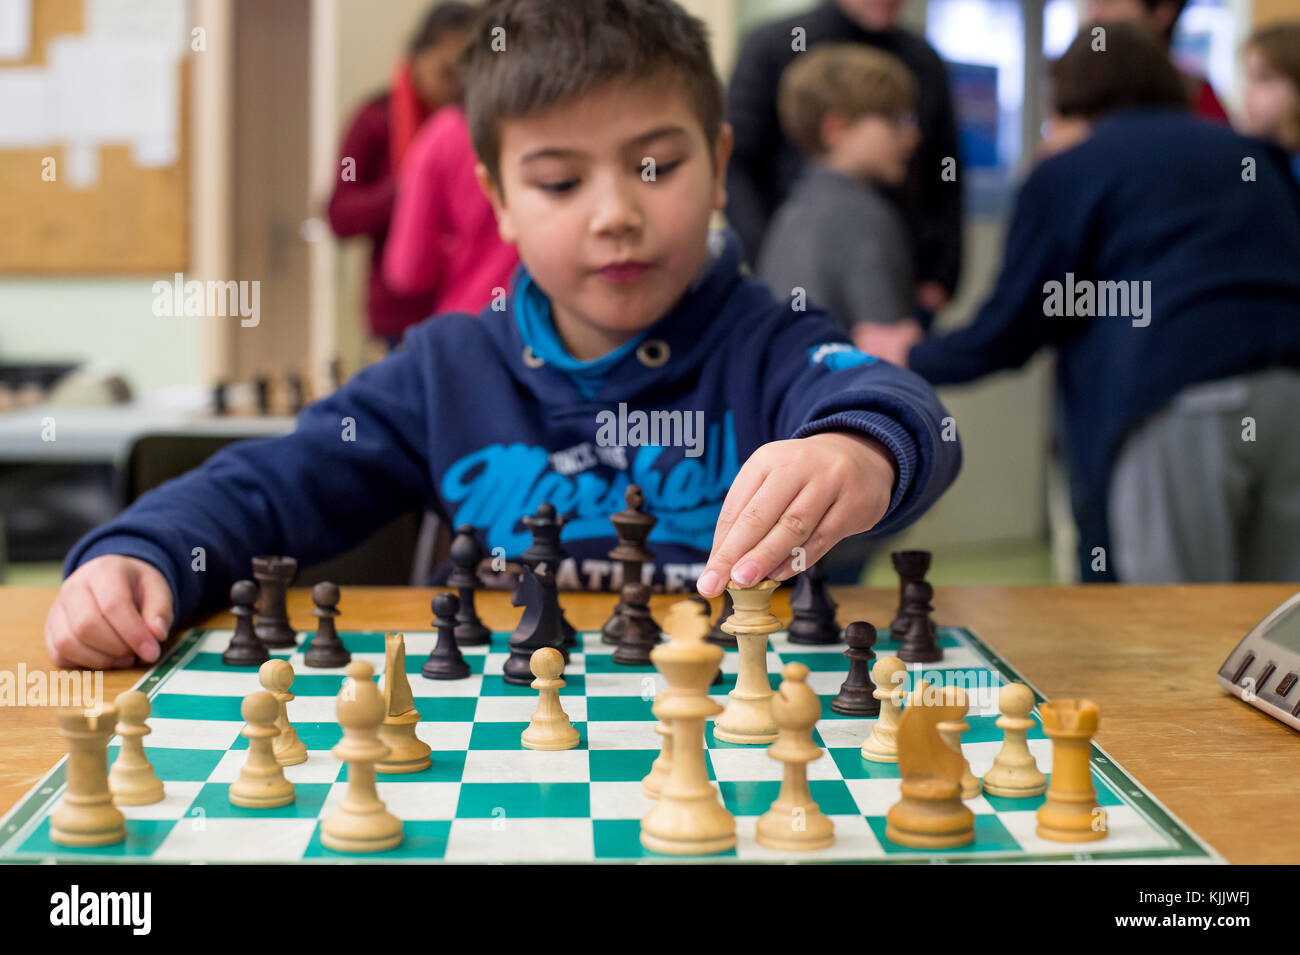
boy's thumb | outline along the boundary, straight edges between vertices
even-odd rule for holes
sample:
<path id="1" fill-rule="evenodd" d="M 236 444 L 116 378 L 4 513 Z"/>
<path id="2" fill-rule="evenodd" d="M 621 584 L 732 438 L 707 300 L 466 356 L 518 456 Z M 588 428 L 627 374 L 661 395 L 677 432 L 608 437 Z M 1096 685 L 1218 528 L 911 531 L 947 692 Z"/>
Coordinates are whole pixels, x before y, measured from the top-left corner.
<path id="1" fill-rule="evenodd" d="M 169 633 L 172 621 L 172 597 L 169 585 L 160 577 L 155 580 L 147 576 L 143 583 L 143 601 L 140 609 L 141 615 L 150 631 L 160 643 L 165 640 Z"/>

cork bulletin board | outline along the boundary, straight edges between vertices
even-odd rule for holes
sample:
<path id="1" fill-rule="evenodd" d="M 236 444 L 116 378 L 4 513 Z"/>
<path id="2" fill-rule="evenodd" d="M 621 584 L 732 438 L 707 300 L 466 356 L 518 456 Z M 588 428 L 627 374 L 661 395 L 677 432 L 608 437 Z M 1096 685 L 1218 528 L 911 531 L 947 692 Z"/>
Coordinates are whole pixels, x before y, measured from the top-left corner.
<path id="1" fill-rule="evenodd" d="M 186 132 L 190 36 L 186 0 L 0 0 L 0 275 L 130 274 L 181 271 L 187 266 L 189 189 Z"/>

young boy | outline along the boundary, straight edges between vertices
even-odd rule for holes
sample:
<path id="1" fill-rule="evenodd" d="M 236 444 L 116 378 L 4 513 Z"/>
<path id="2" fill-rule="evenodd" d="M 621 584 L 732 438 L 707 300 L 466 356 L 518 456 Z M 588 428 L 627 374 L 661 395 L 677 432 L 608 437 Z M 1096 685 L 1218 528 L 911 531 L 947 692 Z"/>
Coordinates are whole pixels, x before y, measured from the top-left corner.
<path id="1" fill-rule="evenodd" d="M 810 160 L 806 172 L 773 218 L 758 261 L 757 274 L 780 297 L 790 297 L 797 287 L 814 303 L 827 309 L 851 336 L 860 324 L 896 322 L 914 314 L 913 266 L 906 226 L 896 207 L 879 189 L 903 183 L 919 139 L 915 118 L 916 83 L 908 68 L 896 57 L 856 44 L 825 44 L 796 59 L 782 76 L 778 104 L 783 130 Z"/>
<path id="2" fill-rule="evenodd" d="M 1260 28 L 1251 35 L 1243 46 L 1243 63 L 1246 81 L 1243 96 L 1242 132 L 1275 142 L 1289 154 L 1294 176 L 1300 181 L 1300 21 L 1291 21 Z"/>
<path id="3" fill-rule="evenodd" d="M 895 356 L 935 384 L 961 383 L 1022 364 L 1043 346 L 1054 345 L 1082 579 L 1144 583 L 1300 579 L 1300 450 L 1293 410 L 1300 405 L 1300 197 L 1280 150 L 1192 116 L 1186 109 L 1181 79 L 1156 43 L 1134 24 L 1107 25 L 1106 50 L 1095 49 L 1087 25 L 1054 67 L 1054 110 L 1048 154 L 1022 186 L 1008 231 L 1003 266 L 991 296 L 968 327 L 910 346 L 905 336 L 920 337 L 916 326 L 876 327 L 872 345 L 885 357 Z"/>
<path id="4" fill-rule="evenodd" d="M 659 560 L 655 580 L 671 589 L 695 578 L 702 595 L 717 596 L 730 578 L 741 585 L 790 576 L 795 557 L 813 563 L 842 537 L 872 528 L 890 534 L 919 516 L 956 477 L 960 447 L 939 437 L 944 408 L 921 378 L 855 351 L 822 313 L 796 313 L 743 273 L 735 236 L 711 242 L 708 216 L 722 205 L 730 136 L 703 26 L 667 0 L 492 0 L 483 8 L 465 55 L 466 115 L 504 239 L 517 244 L 523 263 L 501 308 L 438 317 L 407 332 L 405 346 L 302 413 L 293 435 L 231 445 L 200 468 L 145 495 L 121 517 L 79 542 L 67 559 L 69 575 L 49 615 L 45 639 L 57 663 L 104 667 L 154 660 L 170 624 L 220 606 L 254 554 L 291 553 L 305 566 L 344 550 L 405 511 L 433 507 L 448 523 L 477 525 L 487 545 L 517 556 L 530 540 L 519 520 L 547 500 L 569 518 L 563 539 L 575 562 L 557 573 L 560 584 L 601 587 L 613 536 L 609 521 L 630 481 L 640 484 L 658 524 L 650 540 Z M 649 411 L 672 412 L 679 426 L 653 444 L 631 416 Z M 198 547 L 206 553 L 206 571 L 193 570 Z"/>

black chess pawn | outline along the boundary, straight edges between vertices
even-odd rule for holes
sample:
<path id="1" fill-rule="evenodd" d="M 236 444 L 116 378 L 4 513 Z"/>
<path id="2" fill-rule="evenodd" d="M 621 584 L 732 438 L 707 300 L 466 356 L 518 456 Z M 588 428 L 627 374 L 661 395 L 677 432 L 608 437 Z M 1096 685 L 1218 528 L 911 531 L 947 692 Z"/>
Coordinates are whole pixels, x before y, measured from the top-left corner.
<path id="1" fill-rule="evenodd" d="M 305 391 L 302 376 L 299 372 L 290 372 L 287 376 L 287 382 L 289 397 L 289 411 L 296 416 L 303 408 L 305 404 Z"/>
<path id="2" fill-rule="evenodd" d="M 564 650 L 567 659 L 567 651 L 576 646 L 576 630 L 564 615 L 558 604 L 558 588 L 556 576 L 561 562 L 568 556 L 559 539 L 561 530 L 568 519 L 558 515 L 552 503 L 544 502 L 539 505 L 535 514 L 525 516 L 522 521 L 532 535 L 533 541 L 521 556 L 521 560 L 533 569 L 542 585 L 556 595 L 557 614 L 563 641 L 558 648 Z"/>
<path id="3" fill-rule="evenodd" d="M 657 522 L 657 518 L 644 512 L 645 499 L 640 485 L 630 484 L 625 492 L 625 509 L 612 515 L 610 519 L 615 529 L 619 544 L 607 554 L 610 559 L 621 564 L 623 586 L 640 582 L 644 564 L 653 560 L 654 556 L 645 543 L 649 534 Z M 626 629 L 625 606 L 621 599 L 602 628 L 602 643 L 619 645 Z"/>
<path id="4" fill-rule="evenodd" d="M 464 524 L 457 528 L 450 550 L 450 558 L 454 568 L 447 581 L 447 586 L 458 589 L 459 607 L 456 616 L 455 636 L 459 646 L 478 646 L 490 643 L 490 630 L 482 623 L 477 614 L 475 604 L 475 591 L 483 585 L 476 571 L 483 556 L 483 549 L 478 540 L 476 530 L 472 525 Z"/>
<path id="5" fill-rule="evenodd" d="M 875 655 L 871 649 L 877 638 L 876 628 L 868 622 L 851 622 L 845 629 L 844 636 L 849 648 L 843 654 L 850 662 L 848 674 L 838 693 L 832 700 L 830 705 L 833 712 L 848 716 L 879 716 L 881 702 L 872 695 L 875 688 L 870 672 Z"/>
<path id="6" fill-rule="evenodd" d="M 899 578 L 899 600 L 895 618 L 890 625 L 891 639 L 898 641 L 906 627 L 905 615 L 906 611 L 905 596 L 906 587 L 909 582 L 923 579 L 929 570 L 932 556 L 931 552 L 923 550 L 905 550 L 891 553 L 891 562 Z"/>
<path id="7" fill-rule="evenodd" d="M 651 666 L 650 652 L 661 640 L 660 628 L 653 620 L 649 609 L 650 589 L 644 583 L 624 583 L 621 593 L 626 623 L 620 641 L 613 654 L 613 659 L 616 664 L 636 666 Z"/>
<path id="8" fill-rule="evenodd" d="M 519 584 L 512 598 L 512 605 L 526 608 L 518 624 L 508 641 L 510 655 L 503 667 L 503 680 L 511 685 L 530 686 L 535 678 L 531 668 L 531 658 L 534 651 L 543 647 L 561 648 L 563 637 L 559 622 L 559 611 L 554 591 L 547 589 L 530 566 L 525 563 L 521 569 Z"/>
<path id="9" fill-rule="evenodd" d="M 422 666 L 421 673 L 426 678 L 441 680 L 451 680 L 462 679 L 470 675 L 470 668 L 459 648 L 456 637 L 456 616 L 459 609 L 459 600 L 454 594 L 442 593 L 433 598 L 431 606 L 435 618 L 433 622 L 438 632 L 437 643 Z"/>
<path id="10" fill-rule="evenodd" d="M 933 594 L 933 587 L 926 580 L 911 580 L 905 587 L 903 623 L 901 633 L 890 634 L 900 641 L 896 656 L 908 663 L 925 663 L 941 661 L 943 654 L 937 640 L 937 630 L 930 616 L 933 607 L 930 602 Z"/>
<path id="11" fill-rule="evenodd" d="M 723 605 L 718 617 L 714 624 L 711 632 L 706 638 L 707 642 L 725 647 L 738 648 L 738 643 L 735 636 L 721 629 L 721 625 L 734 613 L 734 603 L 729 590 L 724 590 L 723 597 Z"/>
<path id="12" fill-rule="evenodd" d="M 212 394 L 213 402 L 213 414 L 219 416 L 223 416 L 229 414 L 228 384 L 224 381 L 219 381 L 214 385 Z"/>
<path id="13" fill-rule="evenodd" d="M 258 583 L 260 596 L 255 625 L 256 634 L 268 648 L 283 648 L 296 646 L 297 634 L 290 625 L 286 608 L 287 590 L 297 573 L 297 560 L 286 556 L 259 556 L 252 558 L 253 574 Z"/>
<path id="14" fill-rule="evenodd" d="M 836 619 L 837 604 L 827 591 L 825 570 L 816 563 L 798 575 L 790 602 L 793 617 L 788 629 L 790 643 L 809 645 L 824 645 L 838 643 L 840 639 L 840 628 Z"/>
<path id="15" fill-rule="evenodd" d="M 255 379 L 255 392 L 256 410 L 259 415 L 266 416 L 270 414 L 270 381 L 268 377 L 264 376 L 260 376 Z"/>
<path id="16" fill-rule="evenodd" d="M 230 643 L 222 656 L 222 662 L 229 666 L 259 666 L 270 658 L 269 652 L 253 630 L 254 606 L 258 596 L 257 584 L 250 580 L 239 580 L 231 586 L 230 597 L 233 606 L 231 612 L 236 618 L 236 625 Z"/>
<path id="17" fill-rule="evenodd" d="M 351 661 L 351 656 L 337 632 L 335 620 L 339 613 L 337 607 L 340 597 L 339 587 L 331 582 L 323 581 L 314 585 L 311 596 L 314 604 L 313 615 L 317 617 L 317 627 L 304 658 L 305 665 L 314 668 L 343 668 Z"/>

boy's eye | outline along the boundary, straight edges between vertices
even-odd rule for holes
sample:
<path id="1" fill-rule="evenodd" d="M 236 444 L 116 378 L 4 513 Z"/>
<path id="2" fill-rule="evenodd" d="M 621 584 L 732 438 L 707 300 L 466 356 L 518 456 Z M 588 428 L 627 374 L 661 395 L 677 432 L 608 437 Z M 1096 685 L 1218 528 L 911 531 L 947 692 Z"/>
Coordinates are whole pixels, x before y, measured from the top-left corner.
<path id="1" fill-rule="evenodd" d="M 661 163 L 655 163 L 652 167 L 647 163 L 642 164 L 638 171 L 644 170 L 649 168 L 654 168 L 654 174 L 656 178 L 667 175 L 680 166 L 683 160 L 678 159 L 669 162 Z"/>
<path id="2" fill-rule="evenodd" d="M 554 194 L 562 194 L 567 192 L 576 187 L 578 180 L 574 179 L 569 179 L 557 181 L 538 183 L 537 186 L 544 191 Z"/>

